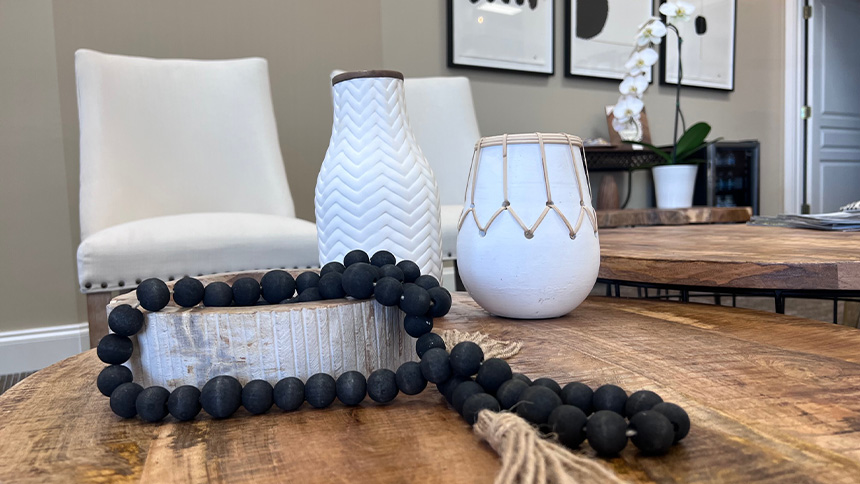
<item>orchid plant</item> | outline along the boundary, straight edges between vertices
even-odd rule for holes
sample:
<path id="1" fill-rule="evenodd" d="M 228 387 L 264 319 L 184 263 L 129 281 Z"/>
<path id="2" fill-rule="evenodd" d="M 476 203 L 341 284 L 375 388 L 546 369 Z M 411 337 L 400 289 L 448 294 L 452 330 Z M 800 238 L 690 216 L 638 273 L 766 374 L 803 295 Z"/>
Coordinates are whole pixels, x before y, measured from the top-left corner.
<path id="1" fill-rule="evenodd" d="M 678 79 L 677 84 L 674 135 L 671 155 L 665 149 L 633 140 L 628 142 L 645 146 L 664 158 L 667 163 L 672 164 L 686 160 L 694 153 L 706 145 L 704 141 L 710 131 L 710 126 L 706 123 L 696 123 L 678 139 L 678 119 L 681 115 L 680 106 L 680 94 L 682 71 L 680 55 L 682 39 L 676 25 L 689 20 L 695 8 L 692 4 L 679 0 L 665 2 L 659 7 L 659 12 L 666 17 L 666 23 L 655 17 L 649 18 L 639 27 L 633 52 L 625 64 L 626 74 L 619 87 L 621 95 L 614 107 L 612 127 L 620 133 L 638 129 L 640 117 L 644 107 L 643 96 L 649 85 L 648 72 L 658 60 L 657 47 L 670 30 L 674 31 L 678 38 Z"/>

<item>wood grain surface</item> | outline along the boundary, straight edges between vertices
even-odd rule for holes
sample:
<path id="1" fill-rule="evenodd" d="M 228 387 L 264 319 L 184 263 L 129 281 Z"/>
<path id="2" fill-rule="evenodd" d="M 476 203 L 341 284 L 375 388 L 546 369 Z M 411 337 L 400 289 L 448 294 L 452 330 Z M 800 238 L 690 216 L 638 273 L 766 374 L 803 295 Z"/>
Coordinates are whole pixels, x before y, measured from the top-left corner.
<path id="1" fill-rule="evenodd" d="M 860 332 L 854 329 L 777 314 L 707 305 L 591 297 L 571 314 L 554 320 L 520 321 L 492 318 L 460 292 L 451 311 L 437 326 L 485 333 L 499 339 L 523 341 L 523 350 L 510 361 L 513 368 L 534 377 L 549 376 L 563 383 L 578 380 L 595 387 L 610 382 L 628 390 L 649 389 L 686 408 L 692 420 L 691 434 L 665 457 L 642 457 L 631 444 L 616 458 L 603 461 L 623 478 L 636 482 L 690 482 L 855 483 L 860 475 Z M 326 410 L 301 409 L 288 414 L 275 409 L 262 416 L 251 416 L 241 409 L 235 418 L 215 422 L 203 414 L 194 422 L 150 424 L 115 417 L 93 383 L 102 365 L 91 350 L 36 373 L 0 397 L 0 482 L 402 482 L 492 482 L 499 465 L 496 456 L 445 403 L 434 389 L 413 397 L 400 396 L 386 407 L 368 401 L 353 409 L 337 404 Z M 580 452 L 594 454 L 585 444 Z"/>
<path id="2" fill-rule="evenodd" d="M 601 264 L 598 277 L 612 280 L 695 286 L 798 290 L 860 290 L 860 232 L 827 232 L 813 230 L 731 224 L 721 225 L 697 225 L 620 228 L 600 231 Z"/>
<path id="3" fill-rule="evenodd" d="M 599 229 L 636 226 L 655 225 L 676 225 L 730 223 L 746 222 L 750 220 L 752 213 L 751 207 L 718 207 L 699 206 L 690 208 L 676 209 L 659 209 L 655 208 L 643 209 L 633 209 L 601 210 L 599 206 L 597 212 L 597 221 Z"/>

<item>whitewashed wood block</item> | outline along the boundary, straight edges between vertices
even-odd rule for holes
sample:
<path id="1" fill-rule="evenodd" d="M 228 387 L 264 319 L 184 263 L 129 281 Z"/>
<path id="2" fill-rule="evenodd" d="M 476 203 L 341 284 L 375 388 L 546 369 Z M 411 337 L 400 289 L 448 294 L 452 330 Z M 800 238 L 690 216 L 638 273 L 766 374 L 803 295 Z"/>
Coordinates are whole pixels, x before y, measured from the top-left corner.
<path id="1" fill-rule="evenodd" d="M 255 379 L 265 379 L 273 385 L 282 378 L 293 376 L 305 380 L 314 373 L 328 373 L 335 378 L 346 371 L 355 370 L 367 375 L 374 370 L 384 368 L 396 370 L 403 362 L 416 360 L 414 341 L 403 329 L 404 314 L 396 307 L 385 307 L 374 300 L 339 299 L 306 303 L 219 308 L 196 307 L 187 309 L 170 305 L 158 313 L 146 313 L 144 328 L 133 338 L 134 354 L 126 365 L 133 371 L 134 381 L 144 386 L 160 385 L 170 390 L 185 384 L 201 387 L 210 379 L 219 375 L 229 375 L 237 378 L 242 384 Z M 111 300 L 109 310 L 121 304 L 138 304 L 133 292 Z M 231 274 L 200 279 L 205 283 L 217 280 L 235 280 L 239 275 Z M 246 274 L 240 276 L 262 277 L 262 273 Z"/>

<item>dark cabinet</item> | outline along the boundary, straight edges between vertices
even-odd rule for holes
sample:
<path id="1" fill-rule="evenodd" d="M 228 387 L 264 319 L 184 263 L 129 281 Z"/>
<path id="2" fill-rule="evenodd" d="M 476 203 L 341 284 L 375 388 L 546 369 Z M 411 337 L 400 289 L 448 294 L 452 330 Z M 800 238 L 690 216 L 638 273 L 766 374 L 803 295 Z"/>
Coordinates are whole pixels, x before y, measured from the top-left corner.
<path id="1" fill-rule="evenodd" d="M 710 145 L 699 155 L 708 162 L 701 165 L 697 175 L 693 204 L 722 207 L 751 206 L 754 215 L 759 215 L 759 173 L 760 143 L 756 141 L 721 141 Z"/>

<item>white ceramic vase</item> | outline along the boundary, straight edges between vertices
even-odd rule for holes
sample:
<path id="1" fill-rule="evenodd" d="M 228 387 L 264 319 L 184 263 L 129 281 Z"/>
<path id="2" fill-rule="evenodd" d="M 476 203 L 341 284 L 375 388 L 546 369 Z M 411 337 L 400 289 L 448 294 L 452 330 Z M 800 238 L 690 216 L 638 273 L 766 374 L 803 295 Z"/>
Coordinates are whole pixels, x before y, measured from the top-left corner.
<path id="1" fill-rule="evenodd" d="M 398 260 L 409 259 L 417 263 L 423 273 L 442 278 L 440 207 L 437 184 L 430 166 L 421 152 L 409 124 L 405 103 L 402 74 L 395 71 L 360 71 L 337 74 L 332 80 L 334 112 L 331 140 L 317 180 L 315 196 L 315 206 L 320 264 L 342 260 L 346 253 L 355 249 L 365 250 L 370 255 L 379 250 L 389 250 Z"/>
<path id="2" fill-rule="evenodd" d="M 678 164 L 674 165 L 663 165 L 652 167 L 652 173 L 654 182 L 657 207 L 663 209 L 688 208 L 692 206 L 695 183 L 698 165 L 694 164 Z"/>
<path id="3" fill-rule="evenodd" d="M 598 234 L 581 140 L 577 137 L 565 134 L 530 133 L 482 138 L 477 145 L 466 190 L 464 209 L 460 219 L 457 243 L 459 274 L 465 286 L 475 301 L 491 314 L 512 318 L 535 319 L 558 317 L 570 312 L 586 298 L 596 281 L 600 261 Z"/>

